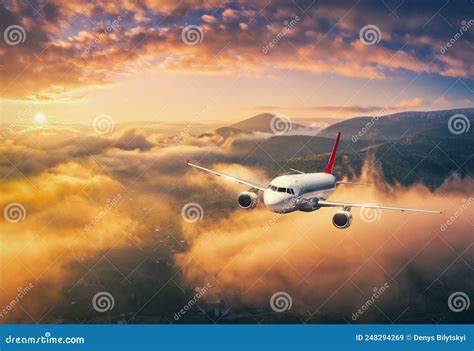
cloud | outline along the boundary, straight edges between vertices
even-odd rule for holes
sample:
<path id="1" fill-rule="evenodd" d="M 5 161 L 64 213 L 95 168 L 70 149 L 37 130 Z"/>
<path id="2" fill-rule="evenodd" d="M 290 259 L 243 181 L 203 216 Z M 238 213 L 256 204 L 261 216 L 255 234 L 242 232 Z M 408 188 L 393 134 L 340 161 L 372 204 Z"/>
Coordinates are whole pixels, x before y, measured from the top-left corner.
<path id="1" fill-rule="evenodd" d="M 239 17 L 239 14 L 237 10 L 229 8 L 227 8 L 222 12 L 222 16 L 224 19 L 229 21 L 235 19 Z"/>
<path id="2" fill-rule="evenodd" d="M 137 131 L 133 129 L 124 132 L 124 134 L 119 137 L 112 145 L 121 149 L 126 150 L 133 150 L 137 149 L 141 151 L 148 150 L 152 148 L 154 144 L 146 139 L 143 135 L 137 133 Z"/>
<path id="3" fill-rule="evenodd" d="M 169 150 L 161 143 L 159 149 L 144 136 L 140 128 L 120 130 L 120 125 L 116 134 L 108 137 L 96 137 L 93 131 L 82 126 L 76 126 L 62 129 L 53 127 L 36 130 L 23 126 L 18 126 L 14 133 L 10 134 L 2 145 L 3 160 L 0 169 L 0 177 L 3 181 L 0 191 L 2 218 L 0 225 L 2 236 L 2 276 L 0 300 L 0 311 L 15 297 L 18 288 L 32 283 L 34 288 L 27 298 L 21 301 L 21 305 L 8 313 L 4 320 L 25 322 L 54 321 L 61 315 L 65 315 L 77 289 L 84 289 L 85 284 L 91 284 L 90 270 L 83 270 L 91 260 L 90 267 L 99 264 L 108 254 L 121 251 L 125 253 L 118 260 L 126 262 L 132 253 L 128 246 L 145 246 L 157 238 L 150 236 L 150 228 L 166 228 L 181 217 L 172 209 L 179 206 L 177 196 L 182 196 L 189 188 L 202 189 L 209 184 L 196 177 L 189 178 L 172 196 L 172 189 L 178 187 L 176 175 L 182 173 L 185 168 L 184 163 L 175 161 L 180 152 L 206 152 L 195 147 L 180 150 L 178 145 L 168 144 Z M 17 224 L 7 221 L 3 211 L 11 203 L 21 204 L 25 210 L 25 219 Z M 89 317 L 95 313 L 90 304 L 90 298 L 86 296 L 86 310 Z M 167 164 L 172 165 L 172 159 L 182 166 L 166 173 Z M 61 312 L 53 312 L 53 304 Z"/>
<path id="4" fill-rule="evenodd" d="M 72 162 L 68 162 L 49 170 L 43 174 L 25 179 L 14 180 L 3 185 L 0 191 L 2 209 L 9 203 L 19 203 L 25 208 L 26 214 L 25 219 L 19 223 L 10 223 L 2 219 L 0 223 L 0 231 L 2 235 L 2 291 L 0 302 L 2 308 L 15 296 L 17 287 L 27 286 L 31 282 L 37 289 L 31 293 L 30 300 L 34 302 L 27 310 L 33 320 L 19 309 L 12 312 L 8 317 L 23 315 L 23 321 L 30 322 L 37 320 L 46 312 L 44 308 L 48 301 L 58 301 L 61 297 L 61 289 L 74 272 L 67 265 L 82 258 L 93 257 L 103 250 L 110 247 L 112 242 L 116 245 L 123 245 L 125 241 L 123 230 L 134 222 L 126 208 L 116 206 L 113 211 L 108 211 L 106 216 L 95 223 L 91 232 L 85 231 L 85 225 L 106 208 L 109 194 L 119 195 L 123 190 L 119 184 L 108 176 L 99 174 L 91 162 L 83 165 Z"/>
<path id="5" fill-rule="evenodd" d="M 180 232 L 175 233 L 177 239 L 170 239 L 169 233 L 182 220 L 180 210 L 190 195 L 197 191 L 203 192 L 212 187 L 213 191 L 225 193 L 228 186 L 184 166 L 186 158 L 201 159 L 205 157 L 225 160 L 229 155 L 211 143 L 192 138 L 185 144 L 178 144 L 170 138 L 160 136 L 158 131 L 147 125 L 145 130 L 139 125 L 123 128 L 119 125 L 114 135 L 98 138 L 91 129 L 83 126 L 33 128 L 19 125 L 4 141 L 1 148 L 3 158 L 0 169 L 0 177 L 3 181 L 0 191 L 2 218 L 0 225 L 2 236 L 2 278 L 0 300 L 0 311 L 15 297 L 18 288 L 32 283 L 35 287 L 33 292 L 16 308 L 8 313 L 5 320 L 20 322 L 57 321 L 58 317 L 79 318 L 80 312 L 70 314 L 69 309 L 76 298 L 84 302 L 85 318 L 92 318 L 96 312 L 90 306 L 92 296 L 87 295 L 96 288 L 94 284 L 100 273 L 91 269 L 113 261 L 105 270 L 113 269 L 116 274 L 132 264 L 130 271 L 137 272 L 138 264 L 144 260 L 143 252 L 152 246 L 148 255 L 171 265 L 172 247 L 160 248 L 160 242 L 166 241 L 169 246 L 180 237 Z M 25 209 L 25 219 L 18 223 L 11 223 L 4 218 L 3 210 L 10 203 L 20 203 Z M 246 176 L 244 168 L 231 170 Z M 142 246 L 141 257 L 134 253 Z M 117 282 L 126 281 L 124 273 Z M 116 259 L 109 258 L 116 254 Z M 223 169 L 229 166 L 218 166 Z"/>
<path id="6" fill-rule="evenodd" d="M 2 99 L 19 100 L 52 100 L 69 101 L 83 98 L 91 88 L 114 83 L 118 75 L 131 71 L 153 69 L 225 75 L 241 75 L 267 77 L 275 74 L 275 70 L 296 70 L 318 74 L 327 73 L 353 78 L 386 79 L 392 75 L 406 71 L 454 77 L 472 77 L 471 52 L 468 42 L 472 35 L 468 31 L 446 55 L 440 55 L 439 48 L 454 34 L 444 21 L 429 21 L 435 5 L 426 5 L 415 13 L 407 6 L 396 8 L 400 16 L 387 17 L 385 7 L 346 3 L 336 5 L 326 2 L 315 4 L 308 3 L 306 13 L 294 4 L 239 2 L 237 6 L 226 7 L 226 3 L 195 1 L 180 4 L 170 1 L 161 2 L 151 1 L 142 2 L 120 1 L 113 4 L 85 4 L 79 1 L 67 2 L 51 1 L 44 5 L 36 2 L 29 6 L 19 1 L 0 5 L 1 30 L 14 23 L 24 26 L 27 40 L 22 45 L 12 46 L 0 41 L 0 76 L 5 83 L 1 95 Z M 359 31 L 365 24 L 360 13 L 375 19 L 375 24 L 381 29 L 382 39 L 378 45 L 364 45 L 359 39 Z M 200 45 L 186 45 L 181 39 L 181 31 L 188 23 L 201 26 L 204 36 Z M 285 22 L 299 15 L 301 19 L 266 55 L 261 51 L 285 26 Z M 460 12 L 449 5 L 443 8 L 443 15 L 454 23 L 460 22 Z M 429 30 L 419 32 L 419 23 L 427 23 Z"/>
<path id="7" fill-rule="evenodd" d="M 2 142 L 1 154 L 15 161 L 1 164 L 0 209 L 13 202 L 21 203 L 26 211 L 25 219 L 18 223 L 0 221 L 2 237 L 2 274 L 0 306 L 5 306 L 17 293 L 17 289 L 33 281 L 35 289 L 3 320 L 9 322 L 110 322 L 96 313 L 91 304 L 92 296 L 99 291 L 111 291 L 117 304 L 111 315 L 146 316 L 160 323 L 188 300 L 187 290 L 210 283 L 214 286 L 208 297 L 219 297 L 236 311 L 268 310 L 269 298 L 275 291 L 286 290 L 293 298 L 292 316 L 304 319 L 316 311 L 311 321 L 338 321 L 351 318 L 351 313 L 370 296 L 373 287 L 389 282 L 390 288 L 378 306 L 393 320 L 403 304 L 409 304 L 411 310 L 398 321 L 442 310 L 439 301 L 445 306 L 447 288 L 472 289 L 471 280 L 456 280 L 459 276 L 468 277 L 463 261 L 471 265 L 469 219 L 465 211 L 442 231 L 441 227 L 462 205 L 467 193 L 472 192 L 472 181 L 458 178 L 448 181 L 434 193 L 419 185 L 407 188 L 387 186 L 379 178 L 374 189 L 339 188 L 333 199 L 360 202 L 374 202 L 417 207 L 444 208 L 446 216 L 383 212 L 380 219 L 373 223 L 364 223 L 355 209 L 353 225 L 346 231 L 335 230 L 330 223 L 333 210 L 324 209 L 311 213 L 296 213 L 280 216 L 267 211 L 261 206 L 251 212 L 237 209 L 236 197 L 243 187 L 185 166 L 185 160 L 190 159 L 208 164 L 221 171 L 264 184 L 271 177 L 247 158 L 245 163 L 234 149 L 195 137 L 187 136 L 178 142 L 160 134 L 158 126 L 118 126 L 113 135 L 98 138 L 91 129 L 83 126 L 36 128 L 20 126 Z M 204 210 L 203 221 L 196 223 L 183 222 L 181 212 L 183 205 L 191 202 L 198 202 Z M 364 316 L 364 321 L 388 321 L 375 309 Z M 418 310 L 415 303 L 425 289 L 425 311 Z M 376 176 L 366 171 L 363 180 Z M 444 270 L 456 258 L 449 271 Z M 439 287 L 436 279 L 447 285 Z M 404 301 L 394 296 L 407 296 Z M 15 173 L 19 167 L 24 173 Z"/>
<path id="8" fill-rule="evenodd" d="M 373 288 L 389 284 L 388 290 L 376 305 L 361 318 L 362 322 L 392 322 L 399 316 L 398 322 L 413 322 L 420 313 L 415 301 L 424 300 L 426 314 L 437 315 L 443 307 L 435 307 L 435 299 L 440 298 L 444 304 L 448 295 L 460 285 L 455 276 L 461 272 L 469 275 L 470 269 L 458 261 L 450 273 L 444 270 L 453 261 L 453 250 L 465 260 L 469 253 L 470 231 L 466 212 L 445 229 L 444 223 L 466 203 L 466 195 L 449 192 L 450 185 L 446 183 L 445 193 L 432 193 L 420 185 L 392 188 L 365 175 L 364 181 L 371 180 L 379 186 L 362 192 L 354 187 L 339 188 L 334 196 L 334 200 L 343 199 L 350 202 L 372 202 L 395 205 L 446 210 L 446 215 L 436 216 L 385 211 L 381 213 L 371 213 L 375 219 L 371 224 L 364 220 L 364 213 L 353 209 L 353 225 L 343 232 L 330 225 L 334 210 L 324 208 L 316 212 L 281 215 L 270 213 L 262 208 L 250 211 L 237 211 L 229 216 L 214 222 L 207 221 L 197 226 L 183 226 L 185 236 L 191 243 L 189 251 L 179 254 L 176 262 L 183 267 L 190 284 L 200 285 L 209 282 L 218 288 L 210 292 L 225 301 L 237 313 L 245 308 L 268 309 L 271 295 L 282 290 L 289 293 L 293 302 L 291 313 L 299 316 L 299 320 L 309 322 L 350 322 L 353 314 L 373 295 Z M 472 291 L 473 284 L 463 284 L 462 289 Z M 472 183 L 463 182 L 469 189 L 473 190 Z M 401 317 L 400 313 L 408 307 L 408 312 Z M 440 288 L 437 278 L 444 283 Z"/>
<path id="9" fill-rule="evenodd" d="M 284 110 L 307 111 L 312 111 L 319 112 L 324 111 L 328 112 L 349 113 L 369 113 L 382 110 L 384 106 L 368 106 L 352 105 L 344 106 L 332 105 L 310 106 L 292 106 L 288 107 L 282 106 L 271 106 L 266 105 L 262 106 L 256 106 L 255 109 L 265 111 Z"/>
<path id="10" fill-rule="evenodd" d="M 19 132 L 22 127 L 18 127 L 15 133 L 7 134 L 0 147 L 3 157 L 0 161 L 0 171 L 5 174 L 7 178 L 19 178 L 35 175 L 69 160 L 81 159 L 102 154 L 112 148 L 130 151 L 135 150 L 143 151 L 148 150 L 156 145 L 141 134 L 137 134 L 136 129 L 130 129 L 109 138 L 100 137 L 90 129 L 80 127 L 75 130 L 69 130 L 58 127 L 47 127 L 39 129 L 33 129 Z M 77 135 L 82 132 L 83 138 Z M 13 172 L 10 170 L 14 166 Z"/>
<path id="11" fill-rule="evenodd" d="M 217 23 L 218 21 L 214 16 L 208 15 L 207 16 L 206 14 L 202 16 L 202 18 L 205 22 L 210 23 Z"/>
<path id="12" fill-rule="evenodd" d="M 412 99 L 401 100 L 398 105 L 398 108 L 401 110 L 415 108 L 419 108 L 427 105 L 426 102 L 421 99 L 421 98 L 416 97 Z"/>
<path id="13" fill-rule="evenodd" d="M 392 105 L 371 105 L 367 106 L 355 105 L 331 105 L 309 106 L 271 106 L 267 105 L 254 107 L 256 110 L 267 111 L 289 110 L 294 111 L 307 111 L 324 112 L 354 114 L 370 114 L 383 111 L 386 115 L 391 111 L 398 111 L 424 107 L 429 105 L 425 101 L 418 97 L 411 99 L 403 99 L 398 102 L 398 104 Z M 456 106 L 455 104 L 450 106 Z"/>

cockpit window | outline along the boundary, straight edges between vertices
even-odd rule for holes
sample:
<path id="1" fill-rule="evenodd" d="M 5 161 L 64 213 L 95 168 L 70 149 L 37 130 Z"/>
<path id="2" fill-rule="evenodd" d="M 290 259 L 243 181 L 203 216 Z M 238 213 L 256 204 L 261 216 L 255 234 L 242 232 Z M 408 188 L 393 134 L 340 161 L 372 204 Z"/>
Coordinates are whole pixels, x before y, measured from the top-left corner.
<path id="1" fill-rule="evenodd" d="M 295 193 L 293 189 L 292 188 L 288 188 L 278 187 L 271 185 L 270 185 L 266 188 L 273 191 L 283 193 L 287 193 L 293 195 L 295 195 Z"/>
<path id="2" fill-rule="evenodd" d="M 283 193 L 287 193 L 293 195 L 295 195 L 295 193 L 293 189 L 291 188 L 277 187 L 272 185 L 268 185 L 267 188 L 273 191 Z"/>

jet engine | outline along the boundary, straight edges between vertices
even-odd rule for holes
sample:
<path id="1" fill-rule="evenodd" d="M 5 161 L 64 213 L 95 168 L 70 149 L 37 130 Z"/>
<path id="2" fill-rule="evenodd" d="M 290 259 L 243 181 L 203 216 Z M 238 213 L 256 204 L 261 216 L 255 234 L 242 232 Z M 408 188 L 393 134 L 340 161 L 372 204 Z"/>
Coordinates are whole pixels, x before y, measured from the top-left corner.
<path id="1" fill-rule="evenodd" d="M 343 210 L 342 210 L 335 213 L 332 220 L 334 226 L 339 229 L 343 229 L 347 228 L 351 225 L 352 221 L 352 215 L 349 211 Z"/>
<path id="2" fill-rule="evenodd" d="M 245 191 L 245 192 L 240 193 L 237 200 L 240 207 L 244 209 L 252 209 L 256 207 L 258 203 L 259 198 L 257 194 L 254 192 L 249 191 Z"/>

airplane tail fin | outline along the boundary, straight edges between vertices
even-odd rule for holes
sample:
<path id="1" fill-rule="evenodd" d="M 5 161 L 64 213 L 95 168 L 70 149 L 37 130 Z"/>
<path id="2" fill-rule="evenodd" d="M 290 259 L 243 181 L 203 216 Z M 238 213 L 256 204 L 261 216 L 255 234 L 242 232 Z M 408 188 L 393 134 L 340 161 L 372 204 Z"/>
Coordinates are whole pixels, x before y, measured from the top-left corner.
<path id="1" fill-rule="evenodd" d="M 336 157 L 340 138 L 341 134 L 341 132 L 338 132 L 333 149 L 331 153 L 330 158 L 326 167 L 324 171 L 326 173 L 332 173 Z"/>

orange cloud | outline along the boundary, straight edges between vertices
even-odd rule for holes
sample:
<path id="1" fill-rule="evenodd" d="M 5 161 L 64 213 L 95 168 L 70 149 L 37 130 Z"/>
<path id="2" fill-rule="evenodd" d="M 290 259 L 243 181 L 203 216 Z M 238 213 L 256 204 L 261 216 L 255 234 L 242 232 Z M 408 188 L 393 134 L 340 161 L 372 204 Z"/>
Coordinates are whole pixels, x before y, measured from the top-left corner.
<path id="1" fill-rule="evenodd" d="M 260 77 L 270 76 L 274 69 L 294 69 L 317 74 L 328 73 L 355 78 L 385 79 L 387 75 L 401 69 L 458 77 L 472 76 L 473 72 L 467 63 L 469 49 L 461 40 L 450 55 L 438 55 L 436 61 L 421 57 L 413 50 L 392 50 L 381 44 L 400 39 L 387 33 L 398 24 L 392 20 L 386 21 L 380 45 L 365 46 L 356 35 L 360 29 L 358 17 L 344 9 L 324 4 L 307 9 L 312 16 L 305 17 L 265 55 L 261 49 L 283 30 L 284 23 L 299 13 L 286 4 L 276 8 L 267 3 L 239 4 L 239 8 L 218 8 L 227 4 L 216 1 L 191 1 L 181 5 L 171 1 L 149 0 L 141 3 L 124 0 L 108 4 L 89 4 L 79 1 L 64 2 L 52 1 L 40 11 L 51 15 L 34 20 L 30 18 L 25 4 L 15 2 L 6 8 L 11 23 L 22 23 L 29 39 L 24 44 L 12 47 L 1 41 L 0 54 L 1 63 L 0 76 L 4 84 L 0 97 L 6 99 L 68 100 L 81 98 L 89 88 L 112 83 L 116 73 L 126 73 L 132 66 L 150 69 L 149 63 L 159 61 L 158 69 L 219 74 L 241 74 Z M 201 16 L 204 38 L 199 45 L 185 45 L 181 37 L 182 23 L 187 14 L 197 10 L 206 10 L 210 12 Z M 94 19 L 99 14 L 119 23 L 112 30 L 107 31 L 108 26 L 103 20 L 76 32 L 70 30 L 77 12 Z M 428 45 L 430 41 L 424 34 L 417 41 L 412 36 L 405 38 L 413 46 Z M 322 19 L 334 21 L 336 30 L 328 32 L 321 27 Z M 159 26 L 150 26 L 153 16 L 159 13 L 165 17 Z M 260 25 L 255 16 L 272 18 L 270 25 Z M 407 19 L 407 26 L 413 26 L 416 21 Z M 432 39 L 433 46 L 440 41 Z"/>
<path id="2" fill-rule="evenodd" d="M 398 102 L 398 104 L 386 106 L 376 105 L 360 106 L 362 105 L 347 105 L 343 106 L 335 105 L 307 106 L 271 106 L 267 105 L 254 107 L 258 110 L 268 111 L 277 110 L 310 111 L 319 111 L 335 113 L 358 114 L 373 114 L 382 112 L 386 114 L 392 111 L 398 111 L 407 109 L 419 108 L 429 106 L 426 102 L 418 97 L 411 99 L 403 99 Z M 451 102 L 446 106 L 460 106 Z"/>
<path id="3" fill-rule="evenodd" d="M 208 296 L 219 296 L 236 309 L 242 306 L 267 309 L 270 295 L 278 290 L 288 291 L 293 298 L 294 310 L 303 317 L 323 306 L 324 317 L 340 320 L 361 304 L 374 286 L 390 283 L 386 301 L 399 301 L 396 296 L 416 297 L 421 288 L 411 286 L 418 281 L 425 290 L 436 278 L 451 281 L 466 274 L 457 264 L 452 266 L 460 272 L 442 274 L 456 252 L 468 263 L 472 261 L 469 249 L 472 240 L 466 211 L 447 224 L 474 188 L 469 179 L 448 182 L 433 193 L 418 185 L 407 188 L 387 186 L 366 167 L 362 180 L 372 180 L 378 187 L 361 189 L 348 187 L 338 189 L 333 199 L 359 202 L 374 202 L 417 207 L 444 208 L 446 216 L 383 212 L 380 219 L 372 223 L 365 223 L 357 210 L 353 211 L 354 223 L 347 231 L 339 231 L 331 226 L 331 209 L 280 216 L 260 207 L 252 211 L 237 210 L 235 199 L 241 187 L 185 167 L 186 158 L 214 160 L 216 169 L 261 183 L 268 179 L 263 171 L 234 164 L 239 154 L 231 148 L 186 135 L 179 141 L 161 134 L 160 126 L 147 124 L 145 128 L 118 125 L 112 136 L 97 137 L 85 126 L 54 126 L 37 129 L 23 125 L 3 139 L 0 150 L 5 161 L 0 164 L 0 175 L 4 181 L 0 193 L 2 211 L 8 203 L 19 202 L 27 212 L 23 221 L 11 223 L 3 217 L 0 226 L 2 237 L 2 257 L 0 306 L 5 306 L 17 293 L 17 289 L 33 282 L 33 291 L 2 321 L 11 322 L 55 322 L 60 315 L 68 321 L 95 321 L 97 315 L 91 306 L 91 293 L 114 286 L 117 314 L 134 312 L 145 303 L 139 299 L 138 307 L 130 296 L 137 296 L 138 289 L 148 299 L 154 292 L 156 279 L 170 278 L 185 289 L 209 282 L 214 286 Z M 201 223 L 184 223 L 180 211 L 187 202 L 200 202 L 205 212 Z M 161 318 L 169 307 L 151 311 Z M 103 260 L 111 271 L 101 274 Z M 167 302 L 187 298 L 178 294 Z M 127 274 L 133 275 L 133 284 L 127 284 Z M 390 307 L 380 306 L 392 318 Z M 322 321 L 317 312 L 310 321 Z M 157 289 L 167 282 L 159 280 Z M 367 320 L 374 318 L 374 314 L 367 314 Z"/>
<path id="4" fill-rule="evenodd" d="M 443 191 L 432 193 L 422 186 L 416 185 L 408 188 L 398 187 L 391 188 L 379 181 L 377 187 L 365 188 L 363 192 L 353 187 L 339 188 L 333 198 L 354 202 L 373 202 L 404 206 L 427 207 L 427 198 L 431 207 L 445 210 L 446 215 L 432 216 L 386 211 L 382 212 L 353 210 L 354 221 L 351 227 L 343 231 L 333 228 L 331 218 L 335 210 L 325 209 L 310 213 L 295 213 L 284 215 L 270 213 L 262 208 L 249 211 L 236 210 L 232 215 L 215 222 L 206 221 L 200 225 L 184 225 L 183 230 L 191 245 L 190 251 L 177 255 L 177 263 L 183 267 L 189 284 L 200 285 L 209 282 L 217 288 L 210 292 L 216 297 L 223 299 L 236 311 L 243 306 L 261 309 L 268 308 L 271 295 L 282 290 L 290 294 L 293 304 L 291 312 L 301 315 L 301 321 L 324 322 L 333 315 L 336 321 L 351 321 L 351 313 L 357 310 L 372 293 L 373 288 L 382 286 L 386 283 L 391 287 L 378 305 L 389 316 L 376 319 L 377 311 L 365 316 L 364 322 L 393 320 L 401 313 L 399 306 L 408 304 L 405 299 L 394 301 L 395 296 L 408 296 L 414 300 L 425 289 L 431 288 L 438 278 L 450 280 L 449 274 L 443 274 L 445 268 L 452 260 L 452 249 L 466 257 L 470 240 L 469 225 L 466 217 L 469 210 L 446 227 L 447 220 L 466 203 L 465 194 L 454 191 L 457 182 L 446 184 Z M 420 287 L 414 288 L 405 280 L 412 270 L 420 270 Z M 474 191 L 473 185 L 465 181 L 463 185 Z M 364 180 L 374 180 L 373 176 L 363 176 Z M 411 312 L 402 320 L 409 320 Z"/>
<path id="5" fill-rule="evenodd" d="M 401 109 L 420 108 L 418 107 L 426 106 L 426 102 L 424 102 L 421 98 L 415 97 L 415 98 L 408 100 L 401 100 L 398 105 L 398 108 Z"/>

